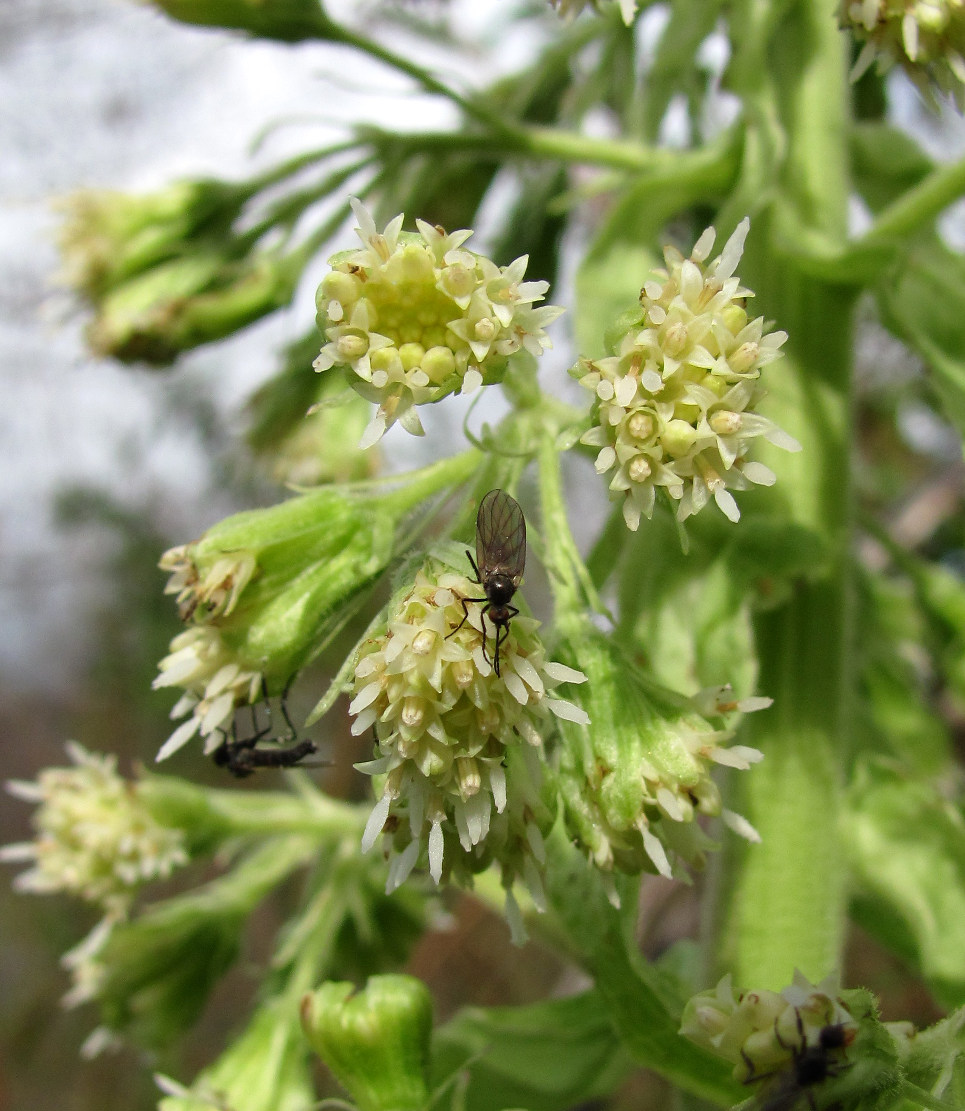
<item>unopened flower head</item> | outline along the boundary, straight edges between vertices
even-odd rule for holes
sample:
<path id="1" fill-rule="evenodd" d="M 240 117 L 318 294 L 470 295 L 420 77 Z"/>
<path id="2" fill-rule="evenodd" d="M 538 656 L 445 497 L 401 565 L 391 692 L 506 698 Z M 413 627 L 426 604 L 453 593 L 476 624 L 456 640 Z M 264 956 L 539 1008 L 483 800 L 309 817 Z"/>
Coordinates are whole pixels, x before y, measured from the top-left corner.
<path id="1" fill-rule="evenodd" d="M 171 574 L 163 592 L 176 595 L 179 614 L 182 621 L 194 620 L 200 622 L 228 615 L 233 611 L 242 592 L 257 569 L 257 561 L 253 552 L 225 552 L 207 566 L 200 566 L 195 556 L 196 544 L 187 544 L 170 549 L 164 553 L 158 565 L 161 569 Z"/>
<path id="2" fill-rule="evenodd" d="M 726 975 L 715 988 L 697 994 L 686 1003 L 682 1019 L 681 1034 L 733 1064 L 735 1078 L 742 1083 L 777 1072 L 792 1063 L 795 1054 L 820 1043 L 821 1031 L 830 1026 L 841 1026 L 845 1046 L 853 1040 L 858 1027 L 858 1020 L 841 993 L 838 976 L 831 974 L 815 986 L 797 970 L 793 982 L 779 993 L 765 990 L 739 991 L 733 987 L 730 974 Z M 844 996 L 858 996 L 852 992 Z"/>
<path id="3" fill-rule="evenodd" d="M 57 205 L 64 218 L 57 234 L 63 261 L 63 280 L 94 302 L 124 281 L 188 250 L 202 233 L 227 228 L 249 193 L 245 186 L 210 180 L 180 180 L 154 193 L 135 194 L 95 189 L 79 190 L 63 198 Z"/>
<path id="4" fill-rule="evenodd" d="M 11 794 L 38 805 L 33 817 L 36 839 L 31 842 L 5 846 L 0 852 L 0 860 L 30 862 L 32 867 L 18 876 L 14 885 L 21 890 L 39 893 L 66 892 L 98 905 L 112 921 L 124 916 L 140 884 L 166 877 L 177 867 L 187 862 L 181 830 L 160 825 L 138 794 L 137 785 L 124 780 L 116 771 L 116 758 L 89 752 L 72 742 L 66 747 L 74 766 L 43 769 L 35 782 L 11 781 L 7 786 Z"/>
<path id="5" fill-rule="evenodd" d="M 666 268 L 645 284 L 640 295 L 642 314 L 635 316 L 610 357 L 580 361 L 573 373 L 595 396 L 593 426 L 580 441 L 599 449 L 595 465 L 599 474 L 610 474 L 610 497 L 622 500 L 626 526 L 635 531 L 642 516 L 651 517 L 659 490 L 670 498 L 681 521 L 702 509 L 712 499 L 731 521 L 739 520 L 739 509 L 731 491 L 772 484 L 776 477 L 765 465 L 746 459 L 753 442 L 759 436 L 786 450 L 799 450 L 798 443 L 755 409 L 765 393 L 760 380 L 762 368 L 779 357 L 786 332 L 766 332 L 764 318 L 749 318 L 744 300 L 752 295 L 734 274 L 750 223 L 745 217 L 716 259 L 707 263 L 716 236 L 712 227 L 701 236 L 688 259 L 671 246 L 665 250 Z"/>
<path id="6" fill-rule="evenodd" d="M 160 663 L 155 688 L 177 687 L 185 692 L 170 714 L 174 718 L 190 715 L 162 747 L 157 759 L 165 759 L 198 733 L 211 753 L 230 731 L 236 710 L 281 692 L 344 616 L 346 606 L 371 583 L 393 556 L 397 524 L 426 496 L 445 484 L 446 467 L 443 463 L 400 479 L 388 492 L 328 487 L 303 493 L 269 508 L 244 511 L 215 524 L 200 540 L 167 551 L 160 566 L 171 573 L 166 592 L 176 594 L 181 618 L 190 626 L 171 641 L 170 652 Z"/>
<path id="7" fill-rule="evenodd" d="M 953 95 L 961 108 L 965 101 L 965 0 L 841 0 L 839 18 L 842 28 L 849 29 L 863 46 L 851 75 L 856 80 L 875 60 L 883 71 L 897 62 L 921 90 L 927 93 L 932 84 L 943 92 Z"/>
<path id="8" fill-rule="evenodd" d="M 358 654 L 350 712 L 356 717 L 351 730 L 357 736 L 374 727 L 379 757 L 361 769 L 379 777 L 379 799 L 367 824 L 362 847 L 369 849 L 382 831 L 390 835 L 390 888 L 401 885 L 427 848 L 429 872 L 437 884 L 446 876 L 468 884 L 475 873 L 495 859 L 501 865 L 510 916 L 516 911 L 510 888 L 519 877 L 540 906 L 543 853 L 541 819 L 552 819 L 540 801 L 542 745 L 556 718 L 586 721 L 586 714 L 550 692 L 559 683 L 584 682 L 583 673 L 546 660 L 533 619 L 517 615 L 500 647 L 500 676 L 496 676 L 483 651 L 482 604 L 470 601 L 465 623 L 461 599 L 478 597 L 478 585 L 431 559 L 393 608 L 384 634 L 364 642 Z"/>
<path id="9" fill-rule="evenodd" d="M 470 395 L 483 384 L 500 380 L 508 357 L 523 349 L 537 356 L 551 344 L 544 329 L 563 309 L 547 305 L 536 307 L 548 288 L 547 281 L 523 281 L 528 258 L 523 256 L 504 268 L 462 247 L 473 232 L 462 230 L 450 233 L 417 219 L 418 234 L 401 232 L 403 215 L 396 216 L 381 233 L 360 201 L 352 200 L 362 247 L 335 256 L 317 294 L 318 323 L 327 340 L 314 364 L 318 372 L 342 365 L 354 371 L 353 388 L 379 406 L 363 437 L 362 446 L 372 446 L 395 421 L 417 436 L 424 432 L 415 406 L 439 400 L 457 390 Z"/>

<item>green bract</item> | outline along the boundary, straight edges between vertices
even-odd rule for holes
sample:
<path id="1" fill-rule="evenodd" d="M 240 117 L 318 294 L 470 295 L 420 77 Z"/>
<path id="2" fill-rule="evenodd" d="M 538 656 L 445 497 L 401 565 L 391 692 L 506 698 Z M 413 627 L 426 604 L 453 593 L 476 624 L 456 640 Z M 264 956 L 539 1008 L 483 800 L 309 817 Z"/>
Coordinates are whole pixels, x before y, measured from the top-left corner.
<path id="1" fill-rule="evenodd" d="M 171 642 L 171 654 L 161 661 L 155 687 L 181 687 L 185 692 L 171 716 L 191 715 L 162 747 L 158 760 L 169 756 L 199 731 L 211 749 L 220 743 L 238 705 L 255 703 L 268 694 L 281 693 L 295 674 L 324 646 L 325 639 L 345 619 L 354 600 L 383 572 L 397 550 L 397 529 L 411 508 L 433 492 L 459 480 L 475 462 L 471 453 L 413 474 L 389 495 L 328 487 L 300 495 L 269 509 L 242 512 L 213 527 L 200 541 L 166 552 L 160 565 L 173 574 L 166 590 L 177 595 L 180 612 L 189 627 Z"/>
<path id="2" fill-rule="evenodd" d="M 328 982 L 303 999 L 302 1022 L 311 1045 L 357 1104 L 360 1111 L 424 1111 L 429 1099 L 428 1082 L 429 1044 L 432 1027 L 432 1000 L 426 987 L 416 978 L 400 975 L 372 976 L 360 992 L 350 983 Z"/>

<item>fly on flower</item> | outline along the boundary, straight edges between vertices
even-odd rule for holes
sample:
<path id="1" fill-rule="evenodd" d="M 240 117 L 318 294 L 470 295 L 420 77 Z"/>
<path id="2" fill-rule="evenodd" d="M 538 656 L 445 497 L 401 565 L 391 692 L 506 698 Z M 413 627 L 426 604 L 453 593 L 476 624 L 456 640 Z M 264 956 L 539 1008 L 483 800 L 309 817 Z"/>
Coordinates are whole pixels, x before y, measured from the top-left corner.
<path id="1" fill-rule="evenodd" d="M 808 1044 L 799 1009 L 795 1008 L 795 1017 L 800 1041 L 794 1045 L 787 1045 L 780 1036 L 775 1019 L 775 1037 L 779 1044 L 793 1054 L 790 1067 L 762 1073 L 755 1072 L 753 1065 L 742 1050 L 742 1054 L 750 1072 L 744 1083 L 750 1084 L 774 1078 L 769 1088 L 762 1096 L 759 1103 L 760 1111 L 793 1111 L 806 1096 L 807 1105 L 813 1110 L 816 1106 L 812 1089 L 827 1080 L 839 1076 L 851 1066 L 842 1057 L 857 1032 L 843 1023 L 829 1024 L 820 1030 L 816 1044 Z"/>
<path id="2" fill-rule="evenodd" d="M 313 741 L 305 739 L 298 740 L 297 731 L 288 712 L 287 701 L 290 685 L 283 692 L 280 702 L 280 710 L 287 727 L 287 734 L 282 737 L 268 736 L 271 732 L 271 711 L 266 684 L 262 679 L 262 691 L 267 717 L 267 725 L 259 728 L 253 704 L 251 708 L 253 733 L 250 737 L 238 738 L 232 722 L 230 736 L 226 734 L 222 742 L 212 754 L 215 765 L 225 767 L 236 777 L 244 779 L 258 769 L 295 767 L 306 757 L 317 752 L 317 747 Z M 259 742 L 267 738 L 275 747 L 260 747 Z"/>
<path id="3" fill-rule="evenodd" d="M 521 508 L 512 496 L 502 490 L 497 489 L 489 492 L 483 499 L 478 510 L 476 529 L 476 560 L 467 549 L 467 556 L 484 593 L 484 597 L 460 599 L 464 615 L 462 621 L 448 636 L 454 635 L 468 619 L 467 602 L 484 602 L 481 612 L 484 658 L 489 661 L 486 651 L 486 615 L 495 627 L 495 645 L 491 662 L 496 675 L 500 676 L 499 647 L 507 637 L 510 620 L 520 612 L 511 601 L 522 579 L 526 553 L 526 526 Z"/>

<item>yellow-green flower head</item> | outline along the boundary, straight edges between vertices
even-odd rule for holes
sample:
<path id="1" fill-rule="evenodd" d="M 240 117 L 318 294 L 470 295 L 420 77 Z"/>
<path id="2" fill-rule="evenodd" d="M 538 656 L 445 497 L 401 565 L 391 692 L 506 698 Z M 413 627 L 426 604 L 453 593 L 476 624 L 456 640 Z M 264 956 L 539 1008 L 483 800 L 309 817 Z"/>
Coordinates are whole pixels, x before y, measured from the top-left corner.
<path id="1" fill-rule="evenodd" d="M 817 985 L 811 984 L 799 971 L 795 971 L 793 983 L 779 993 L 771 991 L 738 991 L 733 987 L 730 974 L 726 975 L 715 988 L 696 994 L 685 1005 L 680 1034 L 734 1064 L 734 1078 L 743 1083 L 756 1077 L 774 1073 L 792 1064 L 795 1052 L 820 1044 L 820 1032 L 829 1025 L 842 1025 L 845 1029 L 847 1045 L 857 1030 L 857 1019 L 841 996 L 837 974 L 829 975 Z"/>
<path id="2" fill-rule="evenodd" d="M 431 559 L 395 606 L 384 634 L 364 642 L 357 657 L 351 711 L 355 736 L 374 727 L 379 757 L 360 769 L 380 777 L 379 798 L 364 832 L 363 849 L 370 850 L 381 832 L 391 833 L 389 890 L 405 881 L 426 847 L 430 875 L 437 884 L 446 876 L 464 883 L 494 859 L 501 863 L 511 925 L 519 926 L 511 896 L 512 881 L 521 877 L 539 906 L 543 903 L 540 875 L 543 858 L 540 797 L 542 745 L 555 717 L 586 723 L 586 713 L 550 693 L 558 683 L 582 683 L 586 677 L 575 669 L 547 661 L 532 618 L 515 616 L 500 647 L 500 676 L 496 676 L 483 651 L 482 604 L 468 602 L 468 618 L 455 633 L 464 615 L 460 599 L 478 597 L 478 585 Z M 494 631 L 487 621 L 490 651 Z"/>
<path id="3" fill-rule="evenodd" d="M 666 269 L 658 270 L 640 291 L 641 314 L 634 314 L 613 355 L 597 360 L 581 360 L 573 373 L 594 395 L 594 425 L 580 440 L 599 449 L 595 467 L 600 474 L 612 473 L 609 486 L 612 499 L 622 499 L 625 524 L 635 532 L 642 516 L 651 517 L 659 489 L 670 498 L 681 521 L 699 511 L 712 499 L 729 519 L 736 522 L 741 514 L 731 491 L 772 484 L 776 477 L 765 465 L 746 459 L 754 438 L 761 437 L 786 450 L 799 450 L 800 444 L 755 410 L 765 392 L 760 382 L 762 368 L 779 357 L 785 332 L 766 332 L 763 317 L 750 319 L 744 303 L 751 295 L 735 274 L 750 223 L 745 217 L 714 261 L 706 262 L 716 237 L 713 227 L 704 232 L 687 259 L 672 246 L 665 249 Z"/>
<path id="4" fill-rule="evenodd" d="M 180 687 L 185 691 L 169 714 L 173 720 L 190 714 L 187 720 L 177 727 L 158 752 L 156 761 L 165 760 L 197 734 L 205 740 L 205 754 L 213 752 L 220 745 L 231 725 L 238 706 L 254 704 L 263 697 L 266 682 L 263 673 L 243 664 L 225 643 L 220 631 L 215 626 L 199 625 L 185 630 L 172 640 L 170 653 L 159 662 L 159 674 L 153 682 L 153 688 Z"/>
<path id="5" fill-rule="evenodd" d="M 856 80 L 876 59 L 883 70 L 897 62 L 924 92 L 932 81 L 944 92 L 953 94 L 960 107 L 965 99 L 965 0 L 842 0 L 839 11 L 840 26 L 850 30 L 863 45 L 851 76 Z"/>
<path id="6" fill-rule="evenodd" d="M 528 257 L 522 256 L 505 268 L 461 247 L 473 232 L 462 230 L 450 233 L 417 219 L 418 234 L 401 232 L 403 216 L 399 214 L 379 233 L 370 214 L 358 200 L 352 199 L 362 248 L 336 255 L 317 292 L 318 323 L 327 340 L 314 364 L 318 372 L 342 365 L 354 371 L 353 388 L 379 406 L 360 443 L 370 447 L 397 421 L 412 435 L 424 433 L 415 406 L 436 401 L 456 391 L 471 395 L 483 384 L 500 380 L 509 357 L 523 349 L 537 356 L 551 344 L 544 328 L 564 310 L 550 305 L 535 307 L 548 289 L 547 281 L 523 282 Z"/>
<path id="7" fill-rule="evenodd" d="M 164 878 L 188 860 L 180 830 L 160 825 L 138 795 L 138 787 L 117 774 L 115 757 L 91 753 L 72 741 L 66 748 L 74 766 L 42 769 L 35 782 L 12 781 L 7 784 L 9 793 L 37 805 L 32 821 L 37 837 L 31 842 L 5 846 L 0 852 L 2 861 L 30 861 L 33 866 L 14 880 L 17 889 L 38 893 L 66 892 L 98 905 L 112 919 L 123 917 L 141 883 Z"/>

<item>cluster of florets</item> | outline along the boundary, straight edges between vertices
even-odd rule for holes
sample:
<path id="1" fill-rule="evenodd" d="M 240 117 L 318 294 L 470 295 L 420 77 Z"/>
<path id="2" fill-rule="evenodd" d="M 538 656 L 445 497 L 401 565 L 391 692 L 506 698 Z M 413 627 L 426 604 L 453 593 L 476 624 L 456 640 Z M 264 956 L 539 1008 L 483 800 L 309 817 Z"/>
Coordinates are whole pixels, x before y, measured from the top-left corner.
<path id="1" fill-rule="evenodd" d="M 665 250 L 666 268 L 645 284 L 640 295 L 642 314 L 635 315 L 611 357 L 581 361 L 573 372 L 583 386 L 595 393 L 594 424 L 580 441 L 600 449 L 595 463 L 599 474 L 611 472 L 610 496 L 623 499 L 623 514 L 629 529 L 637 530 L 641 516 L 651 517 L 660 488 L 675 504 L 679 521 L 701 510 L 711 498 L 731 521 L 739 519 L 739 509 L 731 491 L 772 484 L 776 477 L 765 465 L 746 459 L 752 440 L 760 436 L 787 450 L 798 450 L 799 444 L 755 409 L 765 393 L 760 381 L 762 367 L 779 357 L 786 332 L 765 332 L 764 318 L 749 319 L 744 300 L 752 295 L 734 274 L 750 224 L 744 219 L 716 259 L 706 264 L 716 236 L 713 228 L 706 230 L 687 259 L 672 246 Z"/>
<path id="2" fill-rule="evenodd" d="M 327 340 L 313 366 L 319 371 L 342 365 L 354 371 L 353 388 L 379 407 L 363 436 L 362 447 L 372 446 L 395 421 L 417 436 L 424 432 L 415 406 L 439 400 L 457 390 L 467 395 L 502 376 L 507 358 L 523 348 L 537 356 L 551 344 L 543 328 L 564 310 L 551 305 L 534 307 L 549 287 L 546 281 L 523 282 L 528 257 L 522 256 L 505 268 L 461 247 L 472 234 L 468 229 L 449 233 L 418 219 L 418 234 L 401 232 L 403 216 L 399 214 L 379 233 L 369 212 L 356 200 L 352 200 L 363 248 L 336 255 L 317 293 L 318 323 Z"/>
<path id="3" fill-rule="evenodd" d="M 717 847 L 697 818 L 718 817 L 735 833 L 754 843 L 761 838 L 744 817 L 723 807 L 720 791 L 712 776 L 717 766 L 746 770 L 763 758 L 759 749 L 732 743 L 735 726 L 709 720 L 767 708 L 772 699 L 755 697 L 733 701 L 729 687 L 709 687 L 690 700 L 670 702 L 653 690 L 632 689 L 630 677 L 622 695 L 627 701 L 627 712 L 612 721 L 612 736 L 596 739 L 589 758 L 574 745 L 565 746 L 561 753 L 560 784 L 566 804 L 567 818 L 576 840 L 602 873 L 654 871 L 670 879 L 704 867 L 707 852 Z"/>
<path id="4" fill-rule="evenodd" d="M 543 828 L 553 817 L 540 801 L 542 745 L 555 716 L 582 721 L 587 718 L 577 707 L 549 693 L 557 683 L 585 681 L 582 672 L 546 660 L 534 620 L 517 615 L 500 647 L 500 676 L 496 676 L 487 653 L 492 649 L 492 625 L 488 622 L 489 644 L 485 653 L 482 608 L 478 602 L 466 602 L 467 620 L 461 599 L 476 597 L 477 585 L 431 560 L 394 608 L 384 633 L 363 643 L 356 662 L 351 711 L 355 736 L 374 727 L 378 757 L 360 769 L 379 778 L 379 799 L 365 829 L 363 848 L 370 849 L 382 831 L 388 835 L 391 889 L 403 883 L 426 850 L 429 873 L 437 884 L 445 877 L 469 884 L 473 875 L 496 859 L 501 866 L 511 926 L 522 932 L 511 890 L 515 879 L 521 879 L 538 905 L 542 905 Z"/>
<path id="5" fill-rule="evenodd" d="M 138 796 L 137 787 L 117 774 L 115 757 L 90 753 L 74 742 L 66 746 L 74 766 L 42 769 L 35 782 L 11 781 L 7 786 L 11 794 L 37 805 L 32 821 L 37 836 L 30 842 L 6 846 L 0 852 L 0 860 L 31 862 L 33 866 L 14 881 L 19 889 L 36 893 L 67 892 L 99 906 L 112 921 L 124 917 L 140 884 L 167 877 L 175 868 L 188 862 L 181 830 L 160 825 Z"/>
<path id="6" fill-rule="evenodd" d="M 941 90 L 954 96 L 960 107 L 965 99 L 965 2 L 961 0 L 842 0 L 839 12 L 840 26 L 851 30 L 863 46 L 853 70 L 853 78 L 859 77 L 875 60 L 885 69 L 895 63 L 901 65 L 915 83 L 926 92 L 931 81 Z"/>
<path id="7" fill-rule="evenodd" d="M 260 671 L 244 666 L 225 642 L 217 626 L 196 624 L 172 639 L 170 653 L 159 662 L 159 674 L 153 682 L 153 688 L 180 687 L 185 692 L 169 713 L 174 720 L 191 714 L 171 735 L 158 752 L 156 759 L 160 761 L 170 756 L 197 734 L 205 740 L 205 753 L 211 753 L 223 742 L 239 706 L 252 705 L 264 697 L 265 677 Z"/>
<path id="8" fill-rule="evenodd" d="M 564 18 L 573 18 L 588 8 L 596 12 L 600 11 L 603 0 L 549 0 L 552 7 Z M 632 24 L 638 5 L 638 0 L 618 0 L 618 5 L 624 21 L 628 27 Z"/>
<path id="9" fill-rule="evenodd" d="M 820 1046 L 823 1031 L 830 1027 L 840 1027 L 842 1047 L 853 1040 L 858 1028 L 856 1019 L 840 997 L 838 976 L 830 975 L 817 985 L 812 984 L 797 970 L 793 982 L 779 993 L 766 990 L 737 992 L 728 973 L 716 987 L 693 996 L 685 1006 L 680 1033 L 733 1064 L 735 1080 L 745 1083 L 777 1073 L 809 1047 Z"/>

